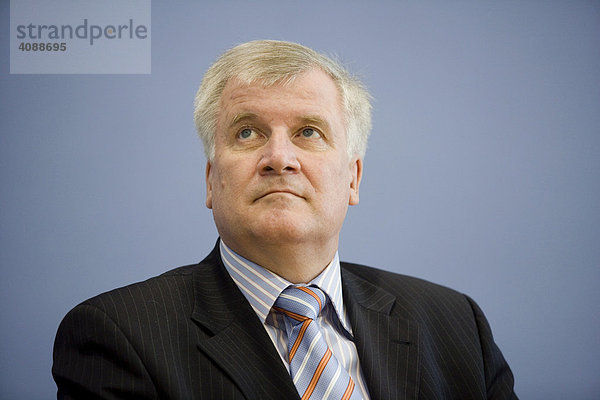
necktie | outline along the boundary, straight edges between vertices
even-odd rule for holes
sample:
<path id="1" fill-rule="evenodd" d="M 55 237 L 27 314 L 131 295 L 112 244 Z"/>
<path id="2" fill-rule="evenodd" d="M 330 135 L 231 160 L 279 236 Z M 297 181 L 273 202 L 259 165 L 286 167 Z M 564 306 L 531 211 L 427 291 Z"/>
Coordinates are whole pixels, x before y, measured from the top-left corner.
<path id="1" fill-rule="evenodd" d="M 354 390 L 355 384 L 349 375 L 342 367 L 329 348 L 315 320 L 327 303 L 328 298 L 318 287 L 295 287 L 291 286 L 284 290 L 274 304 L 273 309 L 278 312 L 283 313 L 291 324 L 292 328 L 288 335 L 288 348 L 290 371 L 291 376 L 302 400 L 313 399 L 326 399 L 337 400 L 360 399 L 359 390 Z"/>

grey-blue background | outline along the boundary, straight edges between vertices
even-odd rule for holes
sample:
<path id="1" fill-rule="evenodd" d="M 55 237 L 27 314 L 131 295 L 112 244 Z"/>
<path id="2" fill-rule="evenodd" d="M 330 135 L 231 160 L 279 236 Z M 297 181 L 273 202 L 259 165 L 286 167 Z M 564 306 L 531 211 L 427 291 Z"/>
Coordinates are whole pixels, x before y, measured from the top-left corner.
<path id="1" fill-rule="evenodd" d="M 204 206 L 204 157 L 192 123 L 192 100 L 203 73 L 220 52 L 237 43 L 262 37 L 297 41 L 328 53 L 335 53 L 365 80 L 375 99 L 373 135 L 367 155 L 360 205 L 349 210 L 339 253 L 345 259 L 428 279 L 460 290 L 474 297 L 486 312 L 498 341 L 515 374 L 518 393 L 524 399 L 597 399 L 600 392 L 600 2 L 595 1 L 464 1 L 448 2 L 236 1 L 178 4 L 154 0 L 152 7 L 152 75 L 8 75 L 8 0 L 1 1 L 0 130 L 0 248 L 1 282 L 0 399 L 41 399 L 55 396 L 50 374 L 53 337 L 61 317 L 75 304 L 97 293 L 152 276 L 172 267 L 201 260 L 217 239 L 210 212 Z"/>

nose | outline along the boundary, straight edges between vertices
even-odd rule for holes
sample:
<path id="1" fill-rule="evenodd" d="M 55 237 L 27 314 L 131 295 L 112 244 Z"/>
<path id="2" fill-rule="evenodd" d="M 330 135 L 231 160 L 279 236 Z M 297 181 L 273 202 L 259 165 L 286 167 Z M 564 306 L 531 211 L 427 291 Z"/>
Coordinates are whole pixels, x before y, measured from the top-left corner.
<path id="1" fill-rule="evenodd" d="M 280 131 L 273 131 L 267 142 L 262 149 L 263 153 L 258 165 L 259 173 L 263 175 L 275 174 L 273 175 L 293 174 L 300 171 L 300 164 L 297 158 L 295 146 L 287 132 L 282 130 Z"/>

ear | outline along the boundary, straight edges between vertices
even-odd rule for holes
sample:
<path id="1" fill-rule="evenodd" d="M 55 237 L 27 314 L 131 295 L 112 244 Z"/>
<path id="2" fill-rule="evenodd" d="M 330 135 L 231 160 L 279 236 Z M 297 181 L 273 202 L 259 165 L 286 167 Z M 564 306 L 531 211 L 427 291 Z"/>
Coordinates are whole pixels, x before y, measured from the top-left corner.
<path id="1" fill-rule="evenodd" d="M 362 173 L 363 167 L 362 158 L 355 155 L 350 165 L 351 178 L 350 187 L 349 205 L 359 205 L 359 187 L 362 177 Z"/>
<path id="2" fill-rule="evenodd" d="M 206 199 L 205 203 L 207 208 L 212 209 L 212 166 L 210 161 L 207 161 L 206 168 L 206 178 L 205 176 L 206 183 Z"/>

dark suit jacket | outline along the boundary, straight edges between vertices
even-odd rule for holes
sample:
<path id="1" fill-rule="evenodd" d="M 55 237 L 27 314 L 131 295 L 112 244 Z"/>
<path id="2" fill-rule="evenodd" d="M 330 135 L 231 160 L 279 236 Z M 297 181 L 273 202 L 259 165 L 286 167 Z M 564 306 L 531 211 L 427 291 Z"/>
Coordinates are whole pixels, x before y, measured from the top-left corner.
<path id="1" fill-rule="evenodd" d="M 54 347 L 53 375 L 58 387 L 58 399 L 114 399 L 118 398 L 155 399 L 299 399 L 294 385 L 276 350 L 254 311 L 225 270 L 217 247 L 200 264 L 181 267 L 149 280 L 105 293 L 84 302 L 69 312 L 60 325 Z M 465 295 L 425 281 L 354 264 L 341 263 L 344 301 L 348 311 L 363 372 L 372 399 L 515 399 L 512 373 L 495 343 L 486 319 L 476 304 Z"/>

